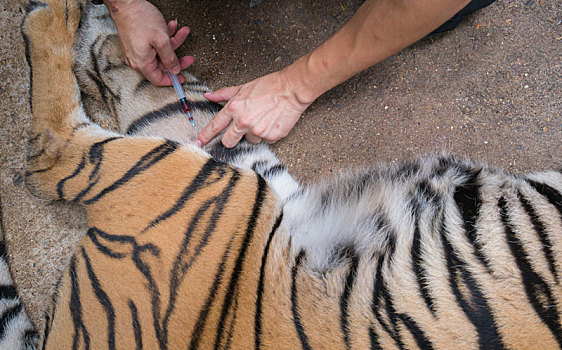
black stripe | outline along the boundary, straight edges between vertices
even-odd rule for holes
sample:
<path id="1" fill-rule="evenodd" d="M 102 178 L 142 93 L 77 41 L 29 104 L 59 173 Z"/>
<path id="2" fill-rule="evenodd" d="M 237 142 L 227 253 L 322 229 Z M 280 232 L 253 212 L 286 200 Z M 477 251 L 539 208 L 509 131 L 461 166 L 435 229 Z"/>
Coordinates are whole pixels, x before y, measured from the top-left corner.
<path id="1" fill-rule="evenodd" d="M 398 313 L 397 315 L 413 336 L 416 342 L 420 349 L 429 350 L 435 349 L 434 348 L 431 342 L 425 334 L 418 325 L 414 322 L 412 318 L 406 314 Z"/>
<path id="2" fill-rule="evenodd" d="M 202 83 L 198 81 L 187 81 L 183 83 L 184 86 L 190 90 L 188 91 L 193 91 L 192 88 L 207 89 L 206 91 L 209 91 L 209 88 L 205 85 Z"/>
<path id="3" fill-rule="evenodd" d="M 0 318 L 0 339 L 4 338 L 9 327 L 9 323 L 16 317 L 17 317 L 19 313 L 23 311 L 22 305 L 18 302 L 17 304 L 4 310 Z"/>
<path id="4" fill-rule="evenodd" d="M 385 300 L 387 316 L 390 322 L 391 315 L 394 311 L 393 305 L 389 305 L 386 301 L 388 293 L 383 276 L 383 269 L 386 260 L 391 261 L 396 247 L 395 236 L 396 236 L 394 232 L 389 232 L 387 235 L 386 250 L 377 253 L 377 264 L 373 288 L 371 304 L 371 310 L 376 320 L 387 334 L 393 339 L 400 350 L 405 348 L 400 336 L 396 329 L 396 323 L 393 329 L 390 328 L 385 321 L 381 312 L 381 300 Z M 389 227 L 388 219 L 378 213 L 375 231 L 382 235 L 385 227 Z"/>
<path id="5" fill-rule="evenodd" d="M 32 137 L 30 132 L 30 138 L 28 139 L 28 143 L 34 143 L 40 139 L 42 135 L 41 133 L 36 134 L 33 136 Z"/>
<path id="6" fill-rule="evenodd" d="M 446 226 L 445 217 L 445 212 L 443 212 L 439 229 L 449 277 L 449 285 L 458 304 L 472 324 L 474 325 L 478 334 L 479 347 L 482 349 L 487 348 L 502 349 L 505 347 L 499 333 L 486 297 L 466 266 L 466 264 L 456 253 L 451 243 L 448 238 L 450 234 Z M 460 290 L 464 290 L 470 295 L 464 296 Z M 464 287 L 460 285 L 464 283 Z"/>
<path id="7" fill-rule="evenodd" d="M 112 92 L 110 90 L 107 86 L 102 80 L 99 76 L 99 73 L 95 73 L 91 71 L 87 71 L 87 75 L 90 80 L 95 84 L 102 99 L 103 104 L 113 113 L 117 112 L 116 111 L 114 102 L 110 103 L 108 95 L 108 90 L 111 96 Z M 97 59 L 92 58 L 92 61 L 97 61 Z"/>
<path id="8" fill-rule="evenodd" d="M 202 167 L 199 172 L 188 186 L 183 191 L 181 195 L 171 208 L 170 208 L 150 222 L 142 231 L 143 233 L 167 219 L 182 209 L 187 201 L 194 193 L 203 188 L 211 185 L 223 179 L 227 174 L 227 167 L 222 163 L 218 162 L 213 159 L 209 159 Z"/>
<path id="9" fill-rule="evenodd" d="M 301 251 L 296 258 L 295 263 L 292 269 L 291 292 L 291 309 L 294 323 L 301 345 L 303 349 L 311 349 L 308 339 L 303 326 L 299 312 L 298 302 L 297 295 L 297 287 L 296 280 L 297 276 L 302 260 L 305 256 L 305 252 Z"/>
<path id="10" fill-rule="evenodd" d="M 142 258 L 147 256 L 149 254 L 158 259 L 160 256 L 160 249 L 151 243 L 139 245 L 134 237 L 123 235 L 112 235 L 104 232 L 96 228 L 91 228 L 91 233 L 101 237 L 106 240 L 113 242 L 125 243 L 130 244 L 132 249 L 131 258 L 139 272 L 143 274 L 147 282 L 144 287 L 150 295 L 150 300 L 152 308 L 153 324 L 156 335 L 160 348 L 163 349 L 166 347 L 160 324 L 160 299 L 161 293 L 158 288 L 157 284 L 152 276 L 150 265 L 144 262 Z M 110 252 L 114 255 L 116 253 Z"/>
<path id="11" fill-rule="evenodd" d="M 350 261 L 350 265 L 346 280 L 344 289 L 340 298 L 340 326 L 342 331 L 344 343 L 347 349 L 350 349 L 351 344 L 350 341 L 349 317 L 348 311 L 349 303 L 349 299 L 352 293 L 355 280 L 359 263 L 359 257 L 355 253 L 353 247 L 350 247 L 346 250 L 348 254 Z"/>
<path id="12" fill-rule="evenodd" d="M 108 349 L 115 350 L 115 313 L 114 308 L 107 294 L 106 294 L 101 286 L 100 282 L 93 270 L 90 259 L 86 252 L 82 246 L 81 252 L 85 262 L 88 275 L 90 282 L 95 294 L 98 301 L 102 306 L 106 314 L 108 325 L 107 324 L 108 338 Z"/>
<path id="13" fill-rule="evenodd" d="M 133 301 L 129 300 L 128 303 L 131 313 L 132 322 L 132 326 L 134 333 L 136 346 L 136 350 L 142 350 L 143 348 L 142 335 L 142 328 L 138 318 L 138 311 Z"/>
<path id="14" fill-rule="evenodd" d="M 28 163 L 37 158 L 45 154 L 45 149 L 43 148 L 41 148 L 39 152 L 35 154 L 26 156 L 26 160 Z"/>
<path id="15" fill-rule="evenodd" d="M 52 324 L 52 319 L 49 314 L 46 311 L 44 317 L 45 321 L 44 325 L 45 324 L 43 332 L 43 337 L 41 347 L 42 350 L 45 350 L 48 339 L 50 332 Z M 54 289 L 57 290 L 59 289 Z"/>
<path id="16" fill-rule="evenodd" d="M 117 112 L 116 103 L 119 103 L 121 99 L 119 95 L 113 92 L 109 86 L 105 83 L 102 77 L 102 71 L 95 51 L 98 47 L 102 48 L 103 44 L 107 42 L 108 38 L 107 36 L 98 36 L 95 40 L 90 47 L 90 56 L 95 74 L 89 71 L 87 74 L 96 84 L 104 102 L 108 108 L 112 111 L 114 115 L 118 114 Z M 102 38 L 103 41 L 100 45 L 99 42 Z M 109 101 L 110 96 L 111 100 Z"/>
<path id="17" fill-rule="evenodd" d="M 276 220 L 274 225 L 270 233 L 262 255 L 260 270 L 260 274 L 256 296 L 256 313 L 254 323 L 254 331 L 255 337 L 254 341 L 256 350 L 261 347 L 262 325 L 262 308 L 264 288 L 265 274 L 265 270 L 267 262 L 267 258 L 269 254 L 270 247 L 272 240 L 280 225 L 283 217 L 283 213 L 281 213 Z"/>
<path id="18" fill-rule="evenodd" d="M 252 171 L 257 172 L 258 172 L 258 168 L 260 168 L 265 167 L 268 163 L 267 161 L 259 160 L 253 163 L 251 167 Z"/>
<path id="19" fill-rule="evenodd" d="M 130 66 L 123 62 L 119 63 L 116 63 L 106 62 L 106 64 L 102 71 L 103 73 L 107 73 L 113 70 L 128 69 L 130 69 Z M 111 39 L 111 36 L 106 36 L 102 44 L 100 45 L 99 49 L 100 53 L 102 51 L 104 46 L 107 45 L 111 47 L 113 43 Z M 120 94 L 119 96 L 119 101 L 120 99 Z"/>
<path id="20" fill-rule="evenodd" d="M 534 271 L 530 262 L 528 255 L 523 248 L 523 244 L 516 234 L 510 221 L 508 204 L 504 197 L 500 197 L 498 204 L 499 209 L 506 236 L 506 240 L 510 248 L 510 250 L 520 271 L 523 284 L 527 297 L 533 308 L 540 318 L 548 327 L 562 349 L 562 327 L 560 323 L 560 316 L 557 311 L 557 303 L 547 283 L 541 277 L 538 273 Z"/>
<path id="21" fill-rule="evenodd" d="M 227 333 L 226 341 L 224 345 L 225 346 L 220 349 L 229 350 L 230 350 L 232 344 L 232 340 L 234 335 L 234 330 L 237 319 L 238 321 L 237 315 L 239 304 L 239 293 L 240 293 L 239 289 L 236 289 L 235 294 L 236 294 L 234 300 L 232 308 L 232 312 L 230 312 L 230 324 Z"/>
<path id="22" fill-rule="evenodd" d="M 254 205 L 240 249 L 231 277 L 224 300 L 215 340 L 215 348 L 219 347 L 223 336 L 226 319 L 227 316 L 232 303 L 235 291 L 238 285 L 238 281 L 241 274 L 247 251 L 251 241 L 253 239 L 256 223 L 261 211 L 262 205 L 266 195 L 267 184 L 263 178 L 258 175 L 257 178 L 258 187 L 256 192 L 256 196 L 254 200 Z"/>
<path id="23" fill-rule="evenodd" d="M 401 178 L 403 179 L 411 177 L 419 171 L 420 165 L 416 162 L 409 162 L 401 164 L 395 169 L 396 178 Z"/>
<path id="24" fill-rule="evenodd" d="M 89 205 L 95 203 L 107 194 L 118 189 L 123 185 L 130 181 L 135 177 L 164 159 L 169 155 L 175 152 L 179 145 L 177 142 L 166 140 L 164 143 L 156 147 L 146 154 L 120 178 L 112 184 L 104 189 L 92 198 L 84 201 L 84 204 Z"/>
<path id="25" fill-rule="evenodd" d="M 1 286 L 0 287 L 0 300 L 12 299 L 16 299 L 18 296 L 17 292 L 14 286 L 12 285 L 3 285 Z"/>
<path id="26" fill-rule="evenodd" d="M 282 172 L 286 171 L 286 167 L 284 165 L 280 164 L 276 164 L 265 171 L 263 172 L 262 176 L 266 178 L 276 175 Z"/>
<path id="27" fill-rule="evenodd" d="M 470 172 L 467 179 L 464 184 L 457 186 L 454 193 L 454 198 L 463 220 L 463 225 L 466 235 L 473 247 L 474 255 L 479 259 L 490 275 L 492 272 L 489 261 L 487 260 L 481 243 L 478 237 L 478 233 L 476 228 L 476 224 L 480 215 L 480 210 L 482 203 L 480 192 L 481 185 L 478 180 L 478 177 L 481 172 L 481 168 L 476 171 Z"/>
<path id="28" fill-rule="evenodd" d="M 194 350 L 198 348 L 200 340 L 202 334 L 212 305 L 215 300 L 216 294 L 218 290 L 218 287 L 223 278 L 227 258 L 228 258 L 233 240 L 232 237 L 222 257 L 212 285 L 209 292 L 208 296 L 204 305 L 201 309 L 198 315 L 197 321 L 191 335 L 189 349 Z"/>
<path id="29" fill-rule="evenodd" d="M 79 193 L 72 201 L 79 201 L 96 185 L 99 180 L 99 176 L 98 175 L 103 159 L 104 146 L 108 143 L 117 140 L 121 139 L 123 137 L 111 137 L 99 142 L 92 144 L 89 151 L 89 162 L 94 165 L 94 169 L 92 171 L 89 176 L 89 183 L 87 187 Z"/>
<path id="30" fill-rule="evenodd" d="M 60 180 L 57 184 L 57 194 L 59 199 L 63 199 L 64 195 L 64 186 L 65 182 L 75 177 L 84 169 L 86 162 L 86 158 L 87 157 L 83 156 L 80 163 L 72 174 Z"/>
<path id="31" fill-rule="evenodd" d="M 24 175 L 25 177 L 29 177 L 29 176 L 37 174 L 42 173 L 49 171 L 53 169 L 55 165 L 54 164 L 46 168 L 38 169 L 34 170 L 30 170 L 26 171 Z"/>
<path id="32" fill-rule="evenodd" d="M 541 243 L 544 256 L 547 262 L 548 262 L 549 268 L 557 284 L 560 283 L 559 282 L 554 254 L 552 247 L 555 246 L 555 242 L 551 242 L 550 240 L 544 224 L 540 219 L 535 210 L 529 201 L 523 196 L 521 192 L 518 192 L 518 196 L 519 200 L 530 219 Z"/>
<path id="33" fill-rule="evenodd" d="M 36 330 L 32 329 L 26 329 L 23 336 L 24 344 L 24 349 L 36 349 L 37 345 L 39 341 L 39 334 Z"/>
<path id="34" fill-rule="evenodd" d="M 72 316 L 74 328 L 74 332 L 72 348 L 74 350 L 81 348 L 79 343 L 80 339 L 80 334 L 82 334 L 84 343 L 85 349 L 90 349 L 90 339 L 89 334 L 82 320 L 82 306 L 80 300 L 80 289 L 78 279 L 76 272 L 76 256 L 72 256 L 68 274 L 71 280 L 71 296 L 69 302 L 69 308 Z"/>
<path id="35" fill-rule="evenodd" d="M 134 90 L 135 95 L 136 94 L 139 93 L 146 88 L 151 86 L 152 85 L 150 81 L 147 79 L 143 77 L 140 81 L 136 86 Z"/>
<path id="36" fill-rule="evenodd" d="M 236 170 L 227 184 L 221 194 L 210 199 L 202 205 L 192 218 L 181 244 L 179 252 L 174 262 L 170 275 L 168 306 L 164 316 L 162 328 L 167 342 L 168 326 L 171 315 L 175 308 L 179 288 L 185 276 L 202 251 L 207 245 L 212 233 L 216 232 L 216 226 L 224 211 L 232 192 L 240 178 L 240 173 Z M 202 221 L 206 226 L 204 232 L 199 239 L 199 243 L 194 247 L 190 247 L 190 241 L 201 220 L 209 209 L 214 203 L 214 208 L 209 219 Z"/>
<path id="37" fill-rule="evenodd" d="M 111 248 L 108 247 L 102 244 L 101 243 L 98 238 L 97 235 L 102 235 L 103 238 L 103 232 L 102 232 L 96 228 L 93 227 L 89 229 L 88 230 L 86 234 L 90 239 L 94 245 L 95 245 L 99 252 L 111 258 L 117 259 L 121 259 L 125 257 L 126 255 L 122 253 L 112 251 Z M 129 236 L 124 236 L 127 237 Z"/>
<path id="38" fill-rule="evenodd" d="M 175 114 L 179 113 L 183 113 L 180 102 L 174 102 L 167 105 L 154 111 L 152 111 L 140 117 L 130 124 L 125 134 L 128 135 L 132 135 L 138 132 L 150 124 L 171 117 Z M 193 112 L 199 111 L 209 112 L 215 114 L 222 108 L 219 104 L 205 101 L 189 101 L 191 107 Z"/>
<path id="39" fill-rule="evenodd" d="M 160 348 L 164 350 L 167 346 L 163 335 L 160 324 L 160 297 L 161 293 L 158 288 L 158 286 L 152 275 L 150 266 L 141 259 L 149 253 L 156 258 L 160 258 L 160 252 L 159 248 L 152 244 L 138 245 L 135 240 L 133 250 L 132 259 L 136 267 L 144 276 L 147 282 L 145 286 L 150 295 L 150 300 L 152 309 L 153 325 Z"/>
<path id="40" fill-rule="evenodd" d="M 31 48 L 32 50 L 31 44 L 29 38 L 24 30 L 27 25 L 27 18 L 31 12 L 39 8 L 42 8 L 47 6 L 46 4 L 41 2 L 35 1 L 30 1 L 26 7 L 26 17 L 22 23 L 20 30 L 24 39 L 26 60 L 30 68 L 29 73 L 30 89 L 29 98 L 29 102 L 30 108 L 33 112 L 33 106 L 32 102 L 33 98 L 33 66 L 31 60 Z"/>
<path id="41" fill-rule="evenodd" d="M 560 193 L 554 188 L 546 184 L 537 182 L 532 180 L 528 180 L 530 185 L 534 187 L 534 189 L 542 195 L 546 197 L 551 204 L 555 206 L 555 207 L 559 212 L 562 219 L 562 194 Z"/>
<path id="42" fill-rule="evenodd" d="M 373 350 L 383 350 L 383 349 L 379 342 L 379 337 L 374 328 L 374 326 L 370 326 L 368 329 L 369 336 L 370 342 L 370 349 Z"/>
<path id="43" fill-rule="evenodd" d="M 222 161 L 226 163 L 232 164 L 236 158 L 240 158 L 248 154 L 252 153 L 256 150 L 256 146 L 250 144 L 243 138 L 235 147 L 231 148 L 227 148 L 220 142 L 215 143 L 211 148 L 207 150 L 211 156 L 217 160 Z"/>
<path id="44" fill-rule="evenodd" d="M 395 342 L 399 349 L 406 349 L 397 328 L 397 319 L 395 310 L 384 280 L 382 271 L 384 264 L 387 259 L 390 261 L 390 257 L 386 258 L 385 254 L 381 253 L 379 257 L 373 290 L 373 295 L 371 303 L 371 309 L 376 319 L 382 327 Z M 389 321 L 392 327 L 392 330 L 385 322 L 381 313 L 381 300 L 385 300 L 385 310 Z"/>
<path id="45" fill-rule="evenodd" d="M 419 212 L 416 209 L 415 214 L 414 231 L 411 252 L 411 256 L 413 267 L 414 272 L 417 280 L 418 288 L 426 305 L 431 312 L 434 317 L 436 316 L 436 310 L 435 303 L 429 291 L 429 284 L 427 281 L 425 274 L 425 269 L 422 265 L 423 261 L 421 250 L 421 234 L 419 226 L 420 216 Z"/>

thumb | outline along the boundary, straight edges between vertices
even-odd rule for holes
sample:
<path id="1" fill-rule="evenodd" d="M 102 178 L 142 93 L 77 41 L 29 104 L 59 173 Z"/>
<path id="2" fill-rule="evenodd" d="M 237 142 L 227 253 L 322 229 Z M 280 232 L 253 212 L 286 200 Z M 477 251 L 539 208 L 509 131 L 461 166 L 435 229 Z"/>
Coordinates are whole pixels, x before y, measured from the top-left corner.
<path id="1" fill-rule="evenodd" d="M 215 102 L 224 102 L 229 100 L 237 94 L 240 89 L 241 85 L 238 86 L 222 88 L 216 91 L 208 92 L 203 95 L 209 100 Z"/>

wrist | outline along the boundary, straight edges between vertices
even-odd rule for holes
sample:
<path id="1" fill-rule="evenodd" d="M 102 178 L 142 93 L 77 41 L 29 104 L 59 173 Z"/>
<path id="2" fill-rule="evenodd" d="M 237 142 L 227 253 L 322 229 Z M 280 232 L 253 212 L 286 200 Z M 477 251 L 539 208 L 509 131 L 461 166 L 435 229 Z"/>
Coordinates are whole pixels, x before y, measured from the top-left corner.
<path id="1" fill-rule="evenodd" d="M 321 80 L 322 78 L 317 76 L 313 76 L 313 72 L 310 68 L 310 54 L 307 54 L 288 66 L 281 70 L 281 74 L 284 76 L 291 91 L 299 103 L 309 105 L 327 90 L 322 87 Z"/>

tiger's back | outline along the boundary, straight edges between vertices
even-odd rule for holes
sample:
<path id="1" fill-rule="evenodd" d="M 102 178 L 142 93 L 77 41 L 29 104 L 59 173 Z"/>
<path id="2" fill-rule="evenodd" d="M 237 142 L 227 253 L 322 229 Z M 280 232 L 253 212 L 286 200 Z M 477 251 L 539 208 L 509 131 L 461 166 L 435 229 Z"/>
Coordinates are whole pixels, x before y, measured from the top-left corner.
<path id="1" fill-rule="evenodd" d="M 188 142 L 195 132 L 176 108 L 174 90 L 154 88 L 124 65 L 106 16 L 82 20 L 83 39 L 79 39 L 77 73 L 87 98 L 97 99 L 115 120 L 120 133 L 108 132 L 91 123 L 80 107 L 78 88 L 72 70 L 72 50 L 82 9 L 77 3 L 52 0 L 31 7 L 24 28 L 33 75 L 33 124 L 27 182 L 42 197 L 74 201 L 86 207 L 90 225 L 61 280 L 56 301 L 41 332 L 45 348 L 145 348 L 156 349 L 197 348 L 458 348 L 561 348 L 562 173 L 554 171 L 519 177 L 482 165 L 445 156 L 431 157 L 401 166 L 372 168 L 311 186 L 299 187 L 267 147 L 245 144 L 227 151 L 218 143 L 208 149 L 214 159 Z M 196 120 L 204 125 L 217 107 L 203 104 L 203 86 L 191 79 L 189 97 L 195 106 Z M 61 78 L 54 90 L 45 83 L 54 73 Z M 102 22 L 97 33 L 88 21 L 95 19 Z"/>

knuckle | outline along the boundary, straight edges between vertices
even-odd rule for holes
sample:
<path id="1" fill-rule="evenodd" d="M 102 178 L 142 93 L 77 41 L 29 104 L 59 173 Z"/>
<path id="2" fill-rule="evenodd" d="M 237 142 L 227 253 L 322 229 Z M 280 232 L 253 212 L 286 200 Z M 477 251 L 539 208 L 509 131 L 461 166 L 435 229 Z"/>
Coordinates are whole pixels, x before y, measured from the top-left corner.
<path id="1" fill-rule="evenodd" d="M 239 118 L 238 117 L 237 123 L 238 127 L 243 128 L 241 129 L 246 129 L 250 127 L 252 122 L 252 118 L 247 116 L 243 116 Z"/>
<path id="2" fill-rule="evenodd" d="M 264 136 L 267 130 L 267 125 L 265 124 L 260 123 L 256 125 L 255 125 L 251 130 L 253 134 L 257 136 L 262 137 Z"/>
<path id="3" fill-rule="evenodd" d="M 168 36 L 162 32 L 156 32 L 155 36 L 154 37 L 154 44 L 158 47 L 162 47 L 166 46 L 169 40 L 170 40 Z"/>
<path id="4" fill-rule="evenodd" d="M 230 100 L 226 107 L 229 112 L 233 112 L 234 113 L 239 111 L 243 109 L 243 104 L 245 103 L 241 100 L 233 99 L 231 100 Z"/>
<path id="5" fill-rule="evenodd" d="M 213 119 L 210 123 L 209 123 L 207 131 L 208 130 L 210 134 L 214 135 L 220 132 L 221 130 L 219 125 L 217 121 Z"/>

